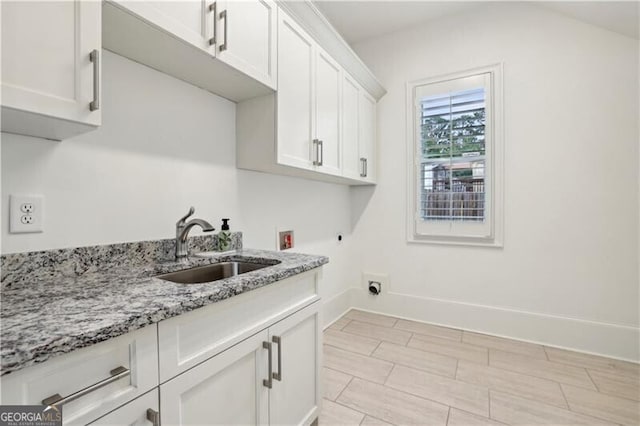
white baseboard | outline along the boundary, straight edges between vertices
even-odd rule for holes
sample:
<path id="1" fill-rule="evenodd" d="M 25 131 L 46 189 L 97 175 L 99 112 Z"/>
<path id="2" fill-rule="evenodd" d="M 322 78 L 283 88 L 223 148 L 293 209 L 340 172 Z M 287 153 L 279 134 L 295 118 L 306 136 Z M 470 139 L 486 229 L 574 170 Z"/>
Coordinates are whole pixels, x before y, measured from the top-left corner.
<path id="1" fill-rule="evenodd" d="M 352 308 L 353 304 L 351 298 L 354 293 L 352 287 L 346 290 L 329 299 L 323 301 L 323 329 L 327 328 L 346 313 L 346 312 Z"/>
<path id="2" fill-rule="evenodd" d="M 497 336 L 535 343 L 634 362 L 640 361 L 640 329 L 635 327 L 612 324 L 509 309 L 444 300 L 418 297 L 394 293 L 384 293 L 379 296 L 371 296 L 364 289 L 351 288 L 325 303 L 325 324 L 329 324 L 339 317 L 340 313 L 347 311 L 350 307 L 393 316 Z"/>

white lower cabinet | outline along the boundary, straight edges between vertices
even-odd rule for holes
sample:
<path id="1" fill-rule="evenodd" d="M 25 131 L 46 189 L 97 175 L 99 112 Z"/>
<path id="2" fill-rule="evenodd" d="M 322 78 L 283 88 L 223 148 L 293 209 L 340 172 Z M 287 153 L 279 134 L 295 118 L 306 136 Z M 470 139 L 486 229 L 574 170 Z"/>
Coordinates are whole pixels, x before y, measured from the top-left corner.
<path id="1" fill-rule="evenodd" d="M 321 362 L 320 356 L 321 334 L 319 311 L 320 302 L 314 303 L 165 383 L 160 386 L 161 414 L 163 425 L 200 425 L 204 424 L 227 425 L 307 425 L 312 423 L 319 414 L 320 404 L 319 374 Z"/>
<path id="2" fill-rule="evenodd" d="M 274 366 L 275 375 L 269 397 L 270 401 L 270 425 L 307 425 L 313 422 L 319 415 L 321 401 L 320 384 L 321 350 L 321 338 L 320 303 L 316 302 L 312 305 L 279 322 L 268 329 L 275 361 Z"/>
<path id="3" fill-rule="evenodd" d="M 159 426 L 159 398 L 158 389 L 156 388 L 113 411 L 95 421 L 89 424 L 96 426 L 127 425 L 128 426 Z"/>
<path id="4" fill-rule="evenodd" d="M 1 382 L 0 405 L 63 405 L 63 425 L 130 425 L 309 425 L 318 418 L 321 403 L 320 378 L 322 334 L 318 290 L 322 269 L 317 268 L 263 287 L 160 322 L 105 341 L 2 376 Z"/>
<path id="5" fill-rule="evenodd" d="M 268 350 L 263 347 L 263 343 L 268 341 L 268 332 L 264 330 L 160 386 L 163 425 L 200 425 L 207 424 L 230 425 L 253 425 L 268 424 L 268 389 L 263 384 L 268 372 Z"/>
<path id="6" fill-rule="evenodd" d="M 65 425 L 87 424 L 151 390 L 156 389 L 159 383 L 157 369 L 158 363 L 157 326 L 151 325 L 115 338 L 60 356 L 39 364 L 2 376 L 1 398 L 0 403 L 4 405 L 30 405 L 51 404 L 63 406 L 63 421 Z"/>

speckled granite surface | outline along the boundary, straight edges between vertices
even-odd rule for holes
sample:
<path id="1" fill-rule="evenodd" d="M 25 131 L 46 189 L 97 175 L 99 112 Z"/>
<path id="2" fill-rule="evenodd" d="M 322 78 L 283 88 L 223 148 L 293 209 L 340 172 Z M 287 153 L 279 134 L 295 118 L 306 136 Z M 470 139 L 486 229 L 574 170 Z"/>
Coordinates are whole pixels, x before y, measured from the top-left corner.
<path id="1" fill-rule="evenodd" d="M 162 242 L 133 243 L 16 255 L 3 256 L 0 318 L 2 322 L 1 329 L 0 371 L 3 375 L 68 352 L 100 342 L 189 311 L 243 293 L 320 266 L 328 262 L 328 257 L 293 253 L 242 249 L 205 258 L 190 257 L 179 262 L 174 261 L 170 240 Z M 271 264 L 266 268 L 211 283 L 197 284 L 177 284 L 155 278 L 156 275 L 219 262 L 236 260 Z M 211 250 L 211 241 L 202 241 L 205 250 Z M 14 256 L 22 256 L 23 264 Z M 241 236 L 236 238 L 236 243 L 241 243 Z"/>

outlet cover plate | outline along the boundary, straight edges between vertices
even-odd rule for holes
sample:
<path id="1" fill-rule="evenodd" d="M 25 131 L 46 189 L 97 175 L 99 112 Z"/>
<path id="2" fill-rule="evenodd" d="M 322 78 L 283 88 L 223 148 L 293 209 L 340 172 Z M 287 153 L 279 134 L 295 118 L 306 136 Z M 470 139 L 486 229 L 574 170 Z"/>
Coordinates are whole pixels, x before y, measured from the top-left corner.
<path id="1" fill-rule="evenodd" d="M 386 293 L 390 291 L 390 282 L 388 274 L 376 273 L 362 272 L 362 285 L 368 293 L 369 281 L 379 282 L 381 285 L 380 295 Z"/>
<path id="2" fill-rule="evenodd" d="M 43 196 L 39 195 L 10 195 L 10 233 L 38 233 L 43 232 L 43 209 L 44 205 Z"/>

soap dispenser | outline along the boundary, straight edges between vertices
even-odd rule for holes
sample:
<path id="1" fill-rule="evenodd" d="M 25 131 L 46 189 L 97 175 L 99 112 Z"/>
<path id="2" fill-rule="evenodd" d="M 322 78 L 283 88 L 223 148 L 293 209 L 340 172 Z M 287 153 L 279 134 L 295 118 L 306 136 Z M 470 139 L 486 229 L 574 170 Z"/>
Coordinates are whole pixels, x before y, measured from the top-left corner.
<path id="1" fill-rule="evenodd" d="M 230 250 L 231 246 L 231 237 L 230 228 L 228 223 L 230 219 L 226 218 L 222 218 L 222 223 L 221 230 L 218 235 L 218 251 L 226 251 Z"/>

